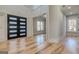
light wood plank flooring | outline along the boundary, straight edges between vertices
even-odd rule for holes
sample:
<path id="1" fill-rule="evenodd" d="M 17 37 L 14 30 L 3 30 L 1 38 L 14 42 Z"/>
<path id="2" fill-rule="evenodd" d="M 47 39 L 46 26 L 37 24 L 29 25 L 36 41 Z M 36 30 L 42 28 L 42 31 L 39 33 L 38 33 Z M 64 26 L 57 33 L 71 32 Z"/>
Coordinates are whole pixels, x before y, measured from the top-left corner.
<path id="1" fill-rule="evenodd" d="M 54 43 L 50 44 L 52 43 L 47 42 L 45 35 L 38 35 L 33 37 L 27 38 L 21 38 L 9 40 L 4 42 L 0 43 L 0 53 L 7 54 L 59 54 L 64 53 L 64 48 L 63 44 L 59 44 L 58 42 L 58 44 Z"/>

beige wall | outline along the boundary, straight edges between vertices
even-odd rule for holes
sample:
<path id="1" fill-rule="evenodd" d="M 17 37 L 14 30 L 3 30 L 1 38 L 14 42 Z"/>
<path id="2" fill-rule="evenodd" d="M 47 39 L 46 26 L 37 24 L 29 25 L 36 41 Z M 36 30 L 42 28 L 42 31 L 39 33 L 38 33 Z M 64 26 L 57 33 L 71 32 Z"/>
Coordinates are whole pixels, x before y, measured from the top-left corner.
<path id="1" fill-rule="evenodd" d="M 25 17 L 27 18 L 27 35 L 28 37 L 33 35 L 33 26 L 32 15 L 32 11 L 30 10 L 26 7 L 19 5 L 21 6 L 16 6 L 12 5 L 14 6 L 11 5 L 9 6 L 0 6 L 0 41 L 4 41 L 7 40 L 7 14 L 15 15 Z"/>
<path id="2" fill-rule="evenodd" d="M 6 29 L 7 23 L 6 24 L 7 20 L 4 19 L 6 19 L 5 16 L 6 15 L 2 16 L 0 14 L 0 41 L 4 41 L 7 40 L 7 27 Z"/>

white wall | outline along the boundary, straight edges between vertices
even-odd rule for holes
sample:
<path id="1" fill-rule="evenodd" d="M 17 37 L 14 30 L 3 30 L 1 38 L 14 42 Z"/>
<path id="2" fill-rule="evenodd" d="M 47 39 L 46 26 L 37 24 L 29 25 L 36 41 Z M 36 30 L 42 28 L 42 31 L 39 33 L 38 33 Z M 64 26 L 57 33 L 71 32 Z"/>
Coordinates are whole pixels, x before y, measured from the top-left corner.
<path id="1" fill-rule="evenodd" d="M 64 24 L 62 23 L 64 23 L 63 19 L 64 21 L 63 15 L 61 11 L 61 7 L 57 5 L 55 5 L 51 6 L 53 5 L 49 6 L 48 14 L 47 19 L 47 38 L 49 42 L 58 42 L 62 39 L 60 38 L 63 37 L 64 28 Z"/>
<path id="2" fill-rule="evenodd" d="M 19 5 L 20 6 L 16 5 L 11 5 L 7 6 L 7 5 L 2 6 L 1 4 L 0 9 L 0 41 L 3 41 L 7 40 L 7 14 L 9 14 L 19 16 L 26 17 L 27 19 L 27 35 L 28 37 L 33 35 L 33 25 L 32 16 L 32 12 L 29 8 Z"/>

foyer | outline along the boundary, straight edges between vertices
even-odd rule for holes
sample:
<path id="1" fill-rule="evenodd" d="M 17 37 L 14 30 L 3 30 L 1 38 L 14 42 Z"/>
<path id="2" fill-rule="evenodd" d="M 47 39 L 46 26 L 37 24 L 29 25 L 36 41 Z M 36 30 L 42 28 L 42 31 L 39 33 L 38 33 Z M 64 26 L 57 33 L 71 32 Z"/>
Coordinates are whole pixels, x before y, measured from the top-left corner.
<path id="1" fill-rule="evenodd" d="M 79 25 L 78 27 L 79 23 L 79 5 L 0 5 L 0 54 L 75 54 L 79 53 Z"/>

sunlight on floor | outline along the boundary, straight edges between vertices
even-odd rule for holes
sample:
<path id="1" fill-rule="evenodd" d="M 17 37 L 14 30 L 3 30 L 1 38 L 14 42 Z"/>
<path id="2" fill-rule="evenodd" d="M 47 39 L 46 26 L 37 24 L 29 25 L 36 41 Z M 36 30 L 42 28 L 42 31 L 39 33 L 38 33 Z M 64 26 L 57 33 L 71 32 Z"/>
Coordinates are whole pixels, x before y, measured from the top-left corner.
<path id="1" fill-rule="evenodd" d="M 76 39 L 77 38 L 67 38 L 67 41 L 65 43 L 67 49 L 69 53 L 77 53 L 77 49 L 78 43 Z"/>
<path id="2" fill-rule="evenodd" d="M 43 44 L 45 42 L 45 38 L 44 35 L 40 35 L 36 36 L 36 39 L 37 45 Z"/>

